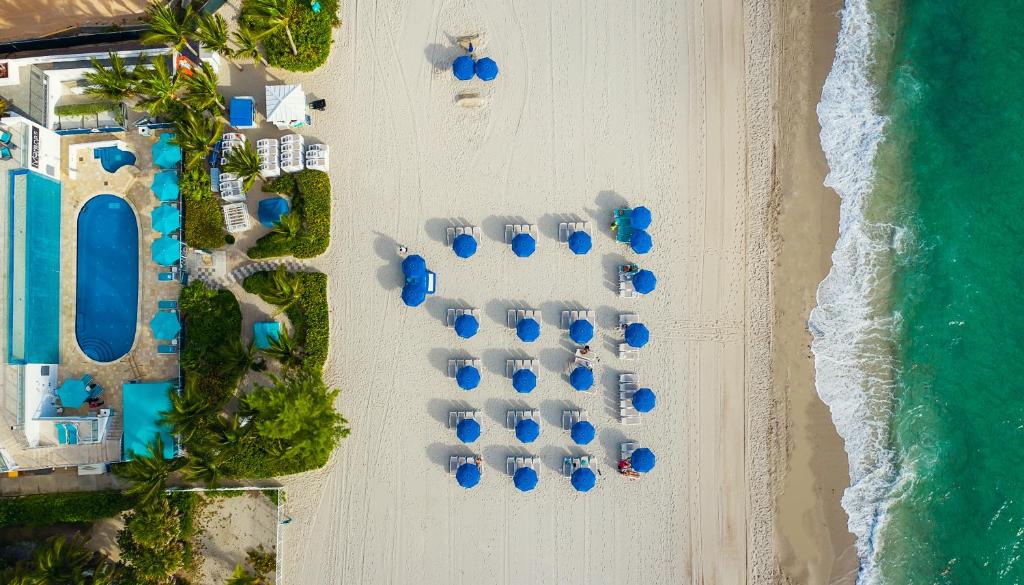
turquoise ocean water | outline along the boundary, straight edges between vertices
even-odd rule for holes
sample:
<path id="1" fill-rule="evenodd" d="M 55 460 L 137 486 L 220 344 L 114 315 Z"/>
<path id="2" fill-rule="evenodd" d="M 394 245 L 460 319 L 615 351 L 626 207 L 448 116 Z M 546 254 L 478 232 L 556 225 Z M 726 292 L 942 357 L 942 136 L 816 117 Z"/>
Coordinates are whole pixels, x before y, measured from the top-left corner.
<path id="1" fill-rule="evenodd" d="M 831 167 L 828 182 L 843 198 L 841 233 L 831 273 L 819 289 L 818 305 L 810 319 L 819 393 L 829 405 L 850 457 L 852 484 L 843 499 L 859 549 L 862 583 L 923 583 L 978 584 L 1024 583 L 1024 434 L 1024 311 L 1019 309 L 1024 279 L 1024 1 L 904 0 L 894 3 L 846 0 L 836 60 L 819 105 L 823 145 Z"/>

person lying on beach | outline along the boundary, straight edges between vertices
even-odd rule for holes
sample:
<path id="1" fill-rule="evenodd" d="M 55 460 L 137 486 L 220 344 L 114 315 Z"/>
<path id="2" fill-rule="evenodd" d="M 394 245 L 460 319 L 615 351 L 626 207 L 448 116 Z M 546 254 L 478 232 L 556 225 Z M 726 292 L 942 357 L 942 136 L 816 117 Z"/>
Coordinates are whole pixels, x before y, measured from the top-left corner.
<path id="1" fill-rule="evenodd" d="M 483 458 L 479 455 L 475 457 L 475 463 L 478 468 L 478 469 L 481 473 L 483 470 L 482 463 L 483 465 L 482 459 Z"/>

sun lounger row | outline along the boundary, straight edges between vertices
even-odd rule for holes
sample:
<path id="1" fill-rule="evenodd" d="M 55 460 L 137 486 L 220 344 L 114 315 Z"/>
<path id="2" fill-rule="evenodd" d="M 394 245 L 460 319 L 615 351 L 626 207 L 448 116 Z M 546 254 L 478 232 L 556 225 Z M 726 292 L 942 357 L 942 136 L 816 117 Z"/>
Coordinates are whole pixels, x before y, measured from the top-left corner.
<path id="1" fill-rule="evenodd" d="M 305 168 L 303 159 L 305 140 L 303 136 L 298 134 L 289 134 L 280 138 L 280 168 L 283 172 L 292 173 L 300 171 Z"/>
<path id="2" fill-rule="evenodd" d="M 596 314 L 593 310 L 585 309 L 583 310 L 562 310 L 560 317 L 560 326 L 562 330 L 568 330 L 574 321 L 581 320 L 589 321 L 591 324 L 596 326 Z"/>
<path id="3" fill-rule="evenodd" d="M 218 177 L 219 189 L 219 194 L 222 200 L 229 203 L 236 203 L 246 200 L 246 194 L 244 190 L 244 182 L 235 174 L 231 173 L 221 172 Z"/>
<path id="4" fill-rule="evenodd" d="M 272 178 L 280 176 L 281 172 L 280 164 L 279 145 L 278 141 L 274 139 L 261 139 L 257 141 L 257 154 L 260 160 L 261 174 L 262 178 Z"/>
<path id="5" fill-rule="evenodd" d="M 632 404 L 632 399 L 633 395 L 638 389 L 638 375 L 630 373 L 623 373 L 619 375 L 619 416 L 621 424 L 630 425 L 636 425 L 641 423 L 641 415 Z"/>
<path id="6" fill-rule="evenodd" d="M 325 144 L 312 144 L 307 147 L 305 163 L 306 168 L 316 170 L 327 171 L 329 166 L 329 147 Z"/>

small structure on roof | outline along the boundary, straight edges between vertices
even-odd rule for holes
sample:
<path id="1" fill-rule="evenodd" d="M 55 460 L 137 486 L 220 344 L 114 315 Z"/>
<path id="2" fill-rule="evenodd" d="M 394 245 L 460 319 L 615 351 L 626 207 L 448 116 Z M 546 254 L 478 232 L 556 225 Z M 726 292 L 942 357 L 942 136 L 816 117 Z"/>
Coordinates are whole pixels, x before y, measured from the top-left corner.
<path id="1" fill-rule="evenodd" d="M 233 128 L 240 129 L 247 129 L 256 128 L 255 117 L 255 99 L 251 96 L 239 96 L 232 97 L 229 103 L 229 123 Z"/>
<path id="2" fill-rule="evenodd" d="M 274 124 L 281 130 L 302 126 L 306 124 L 306 96 L 300 85 L 267 85 L 266 90 L 266 117 L 267 121 Z"/>

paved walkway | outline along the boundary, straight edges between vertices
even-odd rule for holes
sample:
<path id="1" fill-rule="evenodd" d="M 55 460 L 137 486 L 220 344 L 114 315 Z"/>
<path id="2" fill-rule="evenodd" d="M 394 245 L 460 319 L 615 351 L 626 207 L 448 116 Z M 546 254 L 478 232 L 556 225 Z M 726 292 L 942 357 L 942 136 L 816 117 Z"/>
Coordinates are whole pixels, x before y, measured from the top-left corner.
<path id="1" fill-rule="evenodd" d="M 97 491 L 115 489 L 123 489 L 129 485 L 126 481 L 121 480 L 111 473 L 99 475 L 89 475 L 83 476 L 77 475 L 77 470 L 73 468 L 39 472 L 23 473 L 16 477 L 0 477 L 0 497 L 5 497 L 46 493 L 89 491 Z"/>

